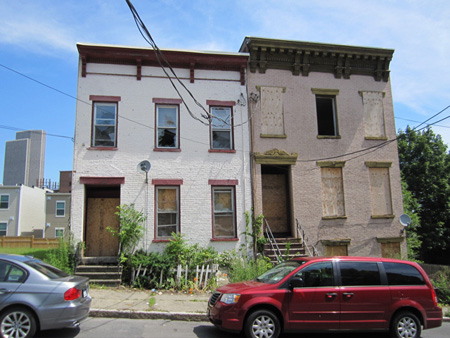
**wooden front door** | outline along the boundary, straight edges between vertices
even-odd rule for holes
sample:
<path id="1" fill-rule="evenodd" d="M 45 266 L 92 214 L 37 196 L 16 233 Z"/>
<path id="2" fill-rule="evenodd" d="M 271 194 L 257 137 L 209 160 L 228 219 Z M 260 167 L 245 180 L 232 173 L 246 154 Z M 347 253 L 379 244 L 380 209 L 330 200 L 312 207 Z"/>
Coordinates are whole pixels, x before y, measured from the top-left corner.
<path id="1" fill-rule="evenodd" d="M 262 189 L 263 215 L 269 224 L 270 228 L 274 235 L 283 236 L 291 236 L 290 225 L 290 216 L 288 180 L 288 167 L 278 168 L 272 168 L 268 166 L 262 166 Z"/>
<path id="2" fill-rule="evenodd" d="M 90 257 L 117 256 L 119 245 L 118 237 L 112 235 L 110 231 L 107 230 L 107 226 L 117 230 L 119 227 L 119 222 L 115 213 L 120 202 L 120 198 L 87 198 L 86 232 L 86 246 L 84 256 Z"/>

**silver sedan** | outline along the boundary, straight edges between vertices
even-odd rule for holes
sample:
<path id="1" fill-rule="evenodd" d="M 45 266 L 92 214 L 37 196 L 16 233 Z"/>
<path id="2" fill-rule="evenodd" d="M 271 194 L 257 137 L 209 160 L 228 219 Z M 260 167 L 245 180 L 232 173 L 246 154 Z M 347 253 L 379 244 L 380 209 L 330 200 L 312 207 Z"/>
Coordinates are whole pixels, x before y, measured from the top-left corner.
<path id="1" fill-rule="evenodd" d="M 4 338 L 12 337 L 17 338 L 33 337 L 36 331 L 60 328 L 71 326 L 76 327 L 80 322 L 88 317 L 91 301 L 89 294 L 89 279 L 84 277 L 72 276 L 42 261 L 29 256 L 0 254 L 0 336 Z"/>

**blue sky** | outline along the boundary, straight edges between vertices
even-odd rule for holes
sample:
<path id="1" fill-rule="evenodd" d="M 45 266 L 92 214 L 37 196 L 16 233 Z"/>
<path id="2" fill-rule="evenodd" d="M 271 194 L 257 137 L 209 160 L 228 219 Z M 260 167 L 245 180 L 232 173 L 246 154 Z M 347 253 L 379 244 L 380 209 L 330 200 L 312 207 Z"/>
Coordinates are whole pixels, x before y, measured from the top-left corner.
<path id="1" fill-rule="evenodd" d="M 405 129 L 407 125 L 415 126 L 450 105 L 450 0 L 417 0 L 306 0 L 131 0 L 160 48 L 226 51 L 237 52 L 246 36 L 261 37 L 396 49 L 390 67 L 397 129 Z M 47 132 L 45 178 L 59 181 L 59 170 L 72 170 L 74 127 L 78 61 L 76 42 L 125 45 L 130 46 L 147 46 L 137 29 L 125 0 L 0 0 L 0 111 L 0 183 L 3 178 L 5 141 L 15 139 L 16 130 L 42 129 Z M 432 127 L 436 134 L 440 134 L 446 143 L 450 145 L 450 118 Z M 430 122 L 450 116 L 449 108 Z"/>

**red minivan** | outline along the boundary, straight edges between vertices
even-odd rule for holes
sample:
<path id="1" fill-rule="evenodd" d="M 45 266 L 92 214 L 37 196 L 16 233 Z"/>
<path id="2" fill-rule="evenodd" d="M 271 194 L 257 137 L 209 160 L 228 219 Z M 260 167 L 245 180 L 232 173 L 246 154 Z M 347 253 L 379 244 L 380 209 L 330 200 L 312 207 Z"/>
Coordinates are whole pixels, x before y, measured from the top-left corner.
<path id="1" fill-rule="evenodd" d="M 217 327 L 224 330 L 238 332 L 244 331 L 248 338 L 277 338 L 281 332 L 322 331 L 366 331 L 371 330 L 390 331 L 393 337 L 404 338 L 419 338 L 422 330 L 442 326 L 442 310 L 438 305 L 435 291 L 426 273 L 417 263 L 392 259 L 368 257 L 346 257 L 307 257 L 297 258 L 281 263 L 254 280 L 226 285 L 217 289 L 209 299 L 207 314 L 211 322 Z"/>

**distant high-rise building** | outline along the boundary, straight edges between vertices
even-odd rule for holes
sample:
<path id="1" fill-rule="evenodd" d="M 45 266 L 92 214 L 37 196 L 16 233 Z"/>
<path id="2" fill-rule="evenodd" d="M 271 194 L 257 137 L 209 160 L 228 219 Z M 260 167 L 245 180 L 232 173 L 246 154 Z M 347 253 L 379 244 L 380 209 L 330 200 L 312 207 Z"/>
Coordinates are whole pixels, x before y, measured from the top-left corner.
<path id="1" fill-rule="evenodd" d="M 3 181 L 3 185 L 10 185 L 23 184 L 27 186 L 34 186 L 38 182 L 42 180 L 44 176 L 46 133 L 42 130 L 29 130 L 16 133 L 16 140 L 7 141 L 5 147 L 5 155 Z"/>

